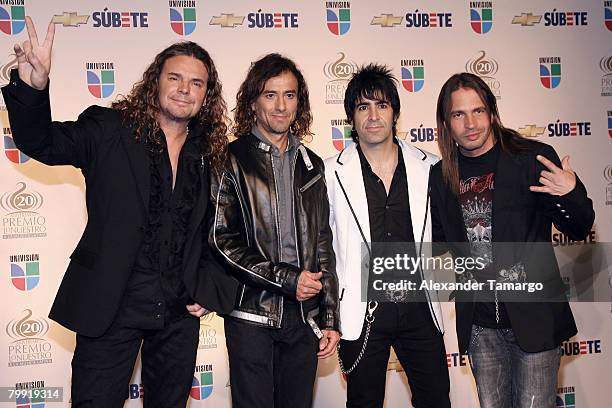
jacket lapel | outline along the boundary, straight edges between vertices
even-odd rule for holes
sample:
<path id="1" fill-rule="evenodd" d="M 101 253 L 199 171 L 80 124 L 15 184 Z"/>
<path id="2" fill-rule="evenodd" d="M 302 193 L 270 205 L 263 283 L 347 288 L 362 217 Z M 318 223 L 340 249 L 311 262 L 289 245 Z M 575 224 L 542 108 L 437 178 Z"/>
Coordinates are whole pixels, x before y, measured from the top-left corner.
<path id="1" fill-rule="evenodd" d="M 412 221 L 412 229 L 415 242 L 420 242 L 423 230 L 427 208 L 426 199 L 428 192 L 429 165 L 423 160 L 427 157 L 424 153 L 410 146 L 402 140 L 398 140 L 401 149 L 406 171 L 408 189 L 410 213 Z"/>
<path id="2" fill-rule="evenodd" d="M 517 191 L 517 187 L 522 183 L 517 183 L 517 179 L 521 177 L 522 171 L 520 162 L 511 156 L 501 148 L 496 169 L 495 182 L 493 193 L 492 226 L 492 241 L 497 242 L 504 241 L 504 235 L 503 231 L 506 231 L 507 222 L 512 218 L 500 215 L 504 206 L 508 206 L 515 202 L 520 195 L 520 191 Z"/>
<path id="3" fill-rule="evenodd" d="M 145 214 L 148 214 L 148 210 L 150 190 L 150 159 L 143 143 L 137 143 L 130 128 L 124 128 L 121 139 L 124 148 L 128 157 L 128 161 L 130 169 L 139 193 Z"/>
<path id="4" fill-rule="evenodd" d="M 371 240 L 369 220 L 369 214 L 367 205 L 367 201 L 360 160 L 355 144 L 352 144 L 341 153 L 337 160 L 340 165 L 335 172 L 349 206 L 354 212 L 353 216 L 358 227 L 363 234 L 362 241 L 364 237 L 368 244 Z"/>

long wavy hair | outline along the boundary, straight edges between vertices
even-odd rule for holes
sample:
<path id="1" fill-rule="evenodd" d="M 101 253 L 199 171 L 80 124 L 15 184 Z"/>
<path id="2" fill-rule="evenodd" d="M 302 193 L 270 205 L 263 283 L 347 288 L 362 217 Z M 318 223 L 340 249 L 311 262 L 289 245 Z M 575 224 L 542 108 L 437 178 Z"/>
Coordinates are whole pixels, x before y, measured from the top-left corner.
<path id="1" fill-rule="evenodd" d="M 496 99 L 489 87 L 479 76 L 464 72 L 452 75 L 442 87 L 437 102 L 436 118 L 438 131 L 438 146 L 442 159 L 442 170 L 444 182 L 454 194 L 459 194 L 458 147 L 451 134 L 450 118 L 452 107 L 451 93 L 461 88 L 475 90 L 484 104 L 490 119 L 493 136 L 503 150 L 514 153 L 528 149 L 528 143 L 519 133 L 514 130 L 504 127 L 500 119 Z"/>
<path id="2" fill-rule="evenodd" d="M 256 117 L 251 105 L 263 92 L 266 81 L 287 72 L 293 73 L 298 83 L 297 95 L 298 99 L 298 105 L 295 121 L 291 124 L 290 129 L 293 135 L 300 140 L 312 135 L 310 128 L 313 122 L 310 105 L 308 89 L 304 77 L 293 61 L 277 53 L 271 53 L 252 63 L 245 79 L 238 90 L 236 98 L 236 106 L 234 110 L 234 123 L 232 132 L 236 138 L 249 133 L 256 121 Z"/>
<path id="3" fill-rule="evenodd" d="M 121 111 L 125 122 L 134 129 L 136 140 L 148 143 L 155 149 L 161 148 L 162 143 L 159 137 L 160 126 L 156 119 L 160 111 L 159 102 L 159 78 L 165 63 L 168 59 L 177 56 L 190 56 L 202 62 L 208 71 L 207 91 L 205 101 L 195 118 L 204 128 L 204 135 L 201 146 L 201 152 L 208 161 L 212 169 L 220 169 L 225 160 L 228 141 L 227 137 L 228 121 L 226 104 L 222 95 L 222 86 L 212 59 L 206 50 L 194 42 L 179 42 L 168 47 L 158 54 L 145 71 L 141 80 L 134 85 L 129 95 L 124 96 L 112 103 L 112 107 Z"/>

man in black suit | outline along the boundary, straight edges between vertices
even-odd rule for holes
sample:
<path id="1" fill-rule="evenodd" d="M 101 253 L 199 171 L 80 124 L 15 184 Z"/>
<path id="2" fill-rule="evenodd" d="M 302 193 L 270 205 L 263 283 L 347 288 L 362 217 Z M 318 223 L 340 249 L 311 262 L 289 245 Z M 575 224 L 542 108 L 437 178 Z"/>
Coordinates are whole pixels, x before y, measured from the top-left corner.
<path id="1" fill-rule="evenodd" d="M 128 96 L 112 104 L 112 108 L 88 107 L 75 122 L 51 122 L 48 81 L 55 25 L 50 24 L 44 42 L 40 45 L 31 19 L 26 17 L 29 40 L 14 47 L 19 67 L 11 73 L 11 82 L 2 89 L 9 113 L 15 144 L 26 154 L 47 165 L 72 165 L 81 169 L 86 181 L 87 226 L 73 254 L 50 313 L 50 317 L 76 333 L 76 347 L 72 363 L 72 406 L 103 407 L 122 407 L 136 357 L 142 344 L 142 378 L 145 389 L 144 403 L 148 408 L 185 406 L 192 380 L 198 343 L 199 317 L 211 310 L 226 312 L 231 311 L 237 287 L 235 281 L 223 272 L 213 259 L 207 244 L 209 187 L 208 174 L 223 162 L 227 143 L 224 104 L 215 66 L 208 53 L 194 42 L 176 43 L 158 54 Z"/>
<path id="2" fill-rule="evenodd" d="M 552 224 L 575 240 L 583 240 L 589 232 L 594 220 L 593 206 L 584 186 L 570 166 L 568 155 L 561 161 L 552 147 L 545 144 L 524 139 L 515 131 L 502 126 L 495 97 L 484 81 L 475 75 L 463 73 L 453 76 L 442 86 L 437 107 L 438 144 L 443 159 L 433 167 L 431 178 L 432 232 L 434 241 L 444 242 L 443 249 L 449 249 L 454 256 L 480 258 L 479 262 L 487 267 L 480 271 L 467 271 L 457 275 L 460 283 L 486 283 L 479 295 L 467 292 L 457 292 L 456 305 L 457 334 L 461 353 L 468 353 L 475 378 L 481 407 L 551 407 L 555 405 L 557 377 L 561 352 L 559 344 L 577 333 L 575 322 L 564 294 L 565 290 L 550 240 Z M 542 283 L 543 290 L 532 293 L 518 291 L 498 290 L 498 283 L 520 288 L 525 284 Z"/>

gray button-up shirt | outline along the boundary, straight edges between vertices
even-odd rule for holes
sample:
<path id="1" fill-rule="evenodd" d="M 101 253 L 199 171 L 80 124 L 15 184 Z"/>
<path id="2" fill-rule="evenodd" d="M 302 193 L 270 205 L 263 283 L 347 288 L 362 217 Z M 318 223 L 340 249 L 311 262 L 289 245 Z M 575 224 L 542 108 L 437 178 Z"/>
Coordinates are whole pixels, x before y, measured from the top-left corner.
<path id="1" fill-rule="evenodd" d="M 281 261 L 298 266 L 298 258 L 296 246 L 296 235 L 294 215 L 294 199 L 293 195 L 294 173 L 294 166 L 300 143 L 289 131 L 288 136 L 289 139 L 285 153 L 281 156 L 279 149 L 268 140 L 256 126 L 253 126 L 251 132 L 261 141 L 270 147 L 269 153 L 271 154 L 278 205 L 278 211 L 281 239 Z"/>

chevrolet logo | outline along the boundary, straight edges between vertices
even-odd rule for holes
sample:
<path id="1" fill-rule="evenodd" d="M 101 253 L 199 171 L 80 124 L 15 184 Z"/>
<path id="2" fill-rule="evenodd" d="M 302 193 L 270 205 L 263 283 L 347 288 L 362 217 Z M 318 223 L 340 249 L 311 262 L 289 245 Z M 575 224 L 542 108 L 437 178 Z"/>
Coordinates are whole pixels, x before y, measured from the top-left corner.
<path id="1" fill-rule="evenodd" d="M 60 15 L 54 15 L 51 21 L 55 24 L 61 24 L 65 27 L 76 27 L 82 24 L 87 24 L 89 17 L 89 15 L 79 15 L 75 12 L 65 12 Z"/>
<path id="2" fill-rule="evenodd" d="M 223 13 L 219 16 L 213 16 L 210 21 L 209 25 L 218 25 L 222 27 L 230 27 L 234 28 L 237 25 L 242 25 L 245 18 L 244 16 L 236 16 L 235 17 L 233 13 L 229 14 Z"/>
<path id="3" fill-rule="evenodd" d="M 541 15 L 537 16 L 538 15 L 535 16 L 531 13 L 523 13 L 519 16 L 515 16 L 512 21 L 512 24 L 519 24 L 523 26 L 532 26 L 540 23 L 542 17 Z"/>
<path id="4" fill-rule="evenodd" d="M 526 125 L 525 127 L 521 128 L 518 129 L 518 133 L 526 137 L 537 137 L 543 134 L 546 128 L 542 127 L 538 127 L 535 125 Z"/>
<path id="5" fill-rule="evenodd" d="M 383 14 L 380 16 L 376 16 L 372 18 L 371 25 L 379 25 L 383 27 L 392 27 L 401 24 L 404 16 L 395 16 L 391 14 Z"/>

